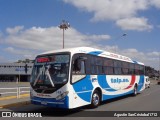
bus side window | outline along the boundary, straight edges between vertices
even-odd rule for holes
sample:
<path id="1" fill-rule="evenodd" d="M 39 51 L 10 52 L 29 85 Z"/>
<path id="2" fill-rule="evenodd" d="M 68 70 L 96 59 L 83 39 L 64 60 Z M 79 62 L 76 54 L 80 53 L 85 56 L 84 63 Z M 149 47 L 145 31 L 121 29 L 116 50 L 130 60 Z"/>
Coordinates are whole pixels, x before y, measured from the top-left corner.
<path id="1" fill-rule="evenodd" d="M 80 71 L 80 67 L 81 67 L 79 62 L 78 58 L 74 60 L 73 63 L 73 72 L 75 72 L 75 73 L 79 71 Z"/>
<path id="2" fill-rule="evenodd" d="M 85 74 L 85 61 L 78 58 L 74 60 L 76 61 L 73 62 L 73 73 L 76 74 Z"/>
<path id="3" fill-rule="evenodd" d="M 85 74 L 85 62 L 83 61 L 81 61 L 81 67 L 80 72 L 81 74 Z"/>
<path id="4" fill-rule="evenodd" d="M 72 69 L 72 83 L 78 82 L 79 81 L 86 77 L 86 69 L 84 68 L 86 68 L 85 64 L 86 66 L 86 61 L 87 57 L 80 56 L 76 56 L 75 60 L 74 58 L 73 61 L 72 66 L 73 64 Z"/>

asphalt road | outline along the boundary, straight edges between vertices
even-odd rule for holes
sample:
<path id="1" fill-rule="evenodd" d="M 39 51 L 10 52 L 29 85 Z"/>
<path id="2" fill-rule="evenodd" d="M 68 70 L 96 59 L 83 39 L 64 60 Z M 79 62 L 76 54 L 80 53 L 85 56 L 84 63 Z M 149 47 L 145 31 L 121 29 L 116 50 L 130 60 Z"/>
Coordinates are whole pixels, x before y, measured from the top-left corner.
<path id="1" fill-rule="evenodd" d="M 83 107 L 73 110 L 69 111 L 63 110 L 59 110 L 42 106 L 38 106 L 30 104 L 31 105 L 27 105 L 16 107 L 14 107 L 6 109 L 0 109 L 0 111 L 5 111 L 22 112 L 28 112 L 41 113 L 42 111 L 42 116 L 45 117 L 57 117 L 61 116 L 70 117 L 74 118 L 71 116 L 78 117 L 91 117 L 96 115 L 94 114 L 98 114 L 102 113 L 102 116 L 107 116 L 114 113 L 120 112 L 130 111 L 128 112 L 139 111 L 145 111 L 147 112 L 152 111 L 157 112 L 155 111 L 160 111 L 160 85 L 153 84 L 150 88 L 146 89 L 141 93 L 136 96 L 132 96 L 130 95 L 126 96 L 116 99 L 108 100 L 103 102 L 98 108 L 92 109 L 88 106 Z M 111 114 L 110 111 L 113 111 Z M 108 112 L 103 112 L 106 111 Z M 133 116 L 132 118 L 134 119 Z"/>

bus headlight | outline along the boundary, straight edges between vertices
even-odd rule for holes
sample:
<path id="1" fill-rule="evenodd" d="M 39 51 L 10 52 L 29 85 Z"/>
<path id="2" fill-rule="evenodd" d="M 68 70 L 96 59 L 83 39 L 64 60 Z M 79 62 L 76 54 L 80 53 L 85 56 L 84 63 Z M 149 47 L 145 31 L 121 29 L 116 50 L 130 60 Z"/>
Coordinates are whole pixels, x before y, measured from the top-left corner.
<path id="1" fill-rule="evenodd" d="M 67 91 L 57 96 L 56 99 L 57 100 L 63 99 L 66 95 L 67 97 L 67 94 L 70 92 Z"/>

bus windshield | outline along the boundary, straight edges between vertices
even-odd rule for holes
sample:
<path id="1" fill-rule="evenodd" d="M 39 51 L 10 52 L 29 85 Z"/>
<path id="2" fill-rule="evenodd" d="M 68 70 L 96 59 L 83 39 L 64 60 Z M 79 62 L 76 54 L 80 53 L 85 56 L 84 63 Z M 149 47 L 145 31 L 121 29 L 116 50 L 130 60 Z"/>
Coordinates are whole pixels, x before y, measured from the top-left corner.
<path id="1" fill-rule="evenodd" d="M 53 55 L 49 55 L 41 56 L 36 58 L 32 73 L 31 82 L 31 83 L 33 86 L 40 85 L 48 85 L 54 87 L 55 87 L 56 84 L 63 84 L 67 82 L 69 69 L 69 54 L 55 54 Z"/>

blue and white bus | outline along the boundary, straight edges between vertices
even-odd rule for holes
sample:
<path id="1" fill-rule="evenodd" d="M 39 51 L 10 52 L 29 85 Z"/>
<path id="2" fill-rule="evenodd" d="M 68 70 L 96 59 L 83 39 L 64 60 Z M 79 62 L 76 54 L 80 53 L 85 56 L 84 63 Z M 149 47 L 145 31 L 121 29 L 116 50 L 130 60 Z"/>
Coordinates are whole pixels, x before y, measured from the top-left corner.
<path id="1" fill-rule="evenodd" d="M 91 104 L 93 107 L 97 107 L 100 103 L 102 101 L 130 94 L 136 95 L 140 92 L 145 89 L 144 78 L 145 80 L 144 71 L 144 64 L 133 60 L 127 57 L 120 55 L 108 52 L 101 50 L 88 47 L 79 47 L 75 48 L 51 51 L 41 54 L 36 57 L 32 72 L 31 79 L 31 102 L 32 104 L 48 106 L 59 108 L 65 108 L 70 109 Z"/>

